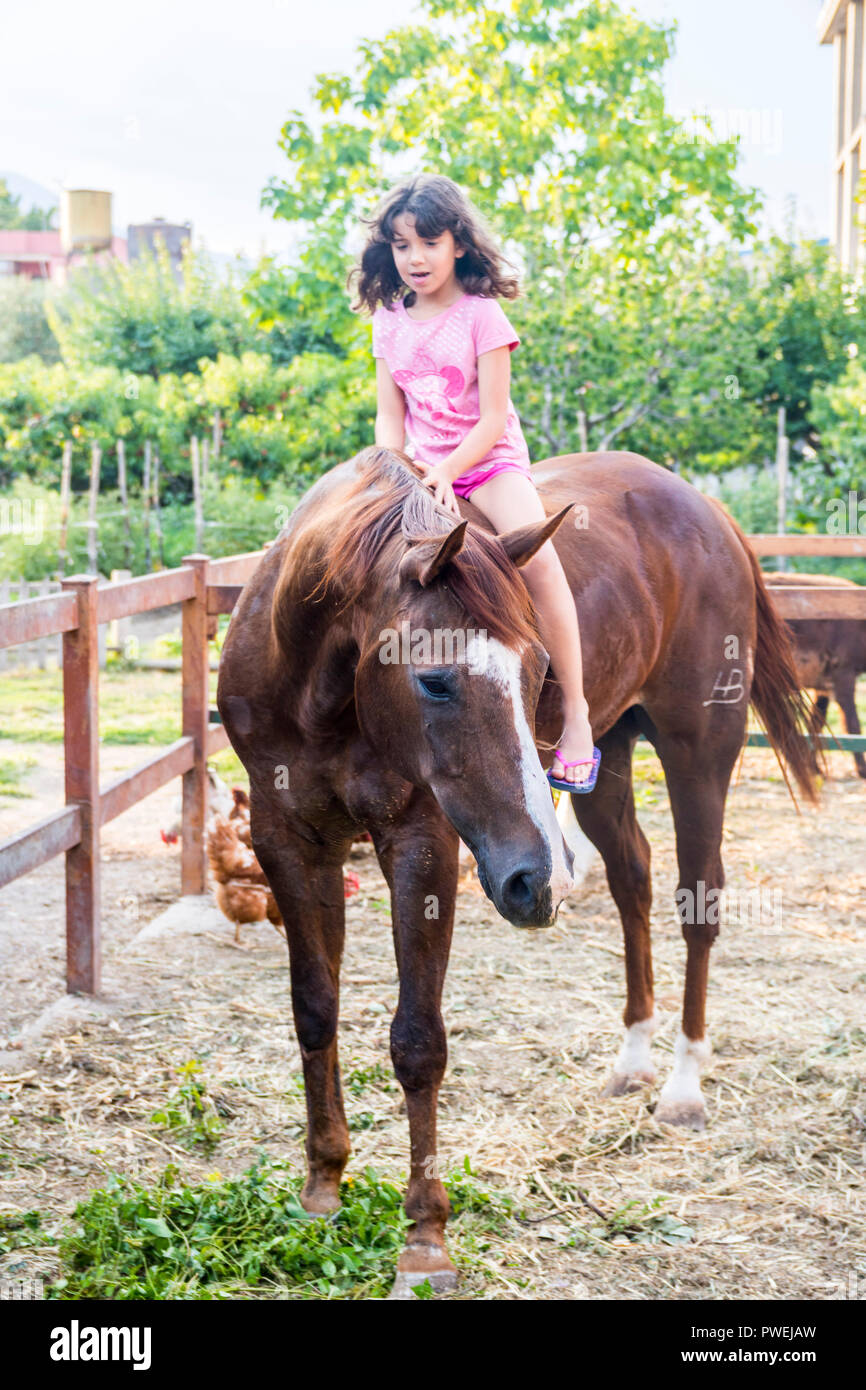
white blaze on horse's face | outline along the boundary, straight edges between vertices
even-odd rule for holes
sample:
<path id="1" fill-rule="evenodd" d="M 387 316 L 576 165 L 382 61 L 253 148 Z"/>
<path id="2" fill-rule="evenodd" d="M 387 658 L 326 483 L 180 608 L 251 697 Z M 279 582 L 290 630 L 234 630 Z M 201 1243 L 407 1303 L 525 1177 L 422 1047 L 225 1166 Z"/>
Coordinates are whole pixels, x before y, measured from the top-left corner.
<path id="1" fill-rule="evenodd" d="M 554 911 L 575 885 L 565 860 L 562 833 L 557 820 L 549 783 L 541 766 L 534 739 L 527 719 L 522 696 L 520 654 L 497 639 L 487 637 L 485 644 L 485 663 L 477 667 L 499 688 L 511 710 L 516 741 L 519 749 L 520 764 L 526 811 L 549 846 L 551 869 L 550 882 Z"/>

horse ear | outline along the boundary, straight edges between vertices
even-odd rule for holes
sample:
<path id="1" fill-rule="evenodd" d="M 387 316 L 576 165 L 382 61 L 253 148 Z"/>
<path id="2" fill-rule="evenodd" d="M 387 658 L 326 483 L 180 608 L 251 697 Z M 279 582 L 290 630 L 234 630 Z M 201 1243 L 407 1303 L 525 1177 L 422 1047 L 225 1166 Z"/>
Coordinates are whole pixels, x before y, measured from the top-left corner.
<path id="1" fill-rule="evenodd" d="M 555 533 L 570 510 L 575 504 L 570 502 L 559 512 L 543 522 L 535 522 L 512 530 L 497 537 L 516 567 L 521 567 L 529 561 L 546 541 Z"/>
<path id="2" fill-rule="evenodd" d="M 428 586 L 445 565 L 454 558 L 463 546 L 468 520 L 463 520 L 444 537 L 425 538 L 417 542 L 412 543 L 400 562 L 399 571 L 399 581 L 415 580 L 423 587 Z"/>

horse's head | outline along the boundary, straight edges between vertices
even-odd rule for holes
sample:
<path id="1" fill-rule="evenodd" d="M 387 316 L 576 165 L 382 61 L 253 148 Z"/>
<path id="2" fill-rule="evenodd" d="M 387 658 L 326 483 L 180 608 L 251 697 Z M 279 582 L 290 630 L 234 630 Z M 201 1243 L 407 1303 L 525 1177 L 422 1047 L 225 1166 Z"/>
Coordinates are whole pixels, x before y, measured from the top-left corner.
<path id="1" fill-rule="evenodd" d="M 392 579 L 365 602 L 366 622 L 355 680 L 355 702 L 360 728 L 387 765 L 415 784 L 429 788 L 449 820 L 476 857 L 483 888 L 503 916 L 517 926 L 548 925 L 571 886 L 572 856 L 563 839 L 533 737 L 535 710 L 548 666 L 548 655 L 539 640 L 529 599 L 515 568 L 527 562 L 561 522 L 568 508 L 556 517 L 495 538 L 463 521 L 442 535 L 442 515 L 435 516 L 440 534 L 413 536 L 406 524 L 391 555 Z"/>

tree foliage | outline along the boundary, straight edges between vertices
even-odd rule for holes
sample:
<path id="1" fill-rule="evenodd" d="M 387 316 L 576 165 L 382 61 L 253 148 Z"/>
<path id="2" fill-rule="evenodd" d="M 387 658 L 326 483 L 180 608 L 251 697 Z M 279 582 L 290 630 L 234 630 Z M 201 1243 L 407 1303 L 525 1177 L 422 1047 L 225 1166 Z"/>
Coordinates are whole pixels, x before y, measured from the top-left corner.
<path id="1" fill-rule="evenodd" d="M 299 233 L 299 254 L 288 270 L 266 257 L 245 281 L 219 277 L 206 258 L 188 255 L 179 279 L 164 252 L 128 267 L 118 263 L 78 276 L 51 315 L 65 364 L 47 368 L 34 359 L 0 370 L 0 481 L 16 474 L 56 479 L 64 439 L 73 439 L 75 486 L 85 485 L 92 439 L 103 443 L 107 485 L 111 485 L 114 441 L 126 439 L 131 478 L 139 476 L 145 439 L 160 447 L 166 486 L 182 498 L 190 491 L 189 437 L 208 433 L 214 408 L 224 416 L 224 468 L 264 481 L 304 482 L 371 441 L 375 391 L 367 325 L 350 308 L 345 276 L 360 245 L 360 222 L 393 181 L 422 170 L 449 173 L 481 207 L 521 274 L 525 294 L 508 309 L 523 342 L 515 360 L 512 392 L 535 459 L 580 448 L 632 448 L 687 471 L 717 470 L 773 456 L 777 407 L 785 405 L 795 468 L 834 488 L 862 440 L 860 360 L 866 350 L 864 291 L 840 272 L 827 248 L 789 236 L 760 245 L 754 232 L 755 194 L 737 181 L 737 142 L 718 139 L 700 118 L 680 125 L 665 108 L 661 74 L 675 37 L 670 26 L 644 22 L 612 0 L 423 0 L 412 23 L 359 46 L 353 71 L 317 77 L 313 118 L 291 112 L 280 137 L 288 167 L 266 188 L 263 201 Z"/>
<path id="2" fill-rule="evenodd" d="M 764 443 L 769 453 L 777 408 L 785 406 L 787 432 L 797 448 L 823 449 L 822 433 L 829 416 L 813 413 L 813 397 L 844 374 L 852 356 L 866 351 L 866 297 L 863 286 L 843 272 L 828 245 L 810 241 L 797 241 L 791 233 L 787 238 L 775 237 L 758 249 L 750 282 L 750 305 L 756 346 L 762 378 L 761 399 L 768 428 Z"/>
<path id="3" fill-rule="evenodd" d="M 274 271 L 250 292 L 268 321 L 288 309 L 346 352 L 361 340 L 342 288 L 359 222 L 389 184 L 409 172 L 443 171 L 462 185 L 487 215 L 524 277 L 526 295 L 512 312 L 526 346 L 514 389 L 535 456 L 577 447 L 577 411 L 586 409 L 590 443 L 628 445 L 664 434 L 664 455 L 698 450 L 723 458 L 750 433 L 742 411 L 737 416 L 724 394 L 725 376 L 750 377 L 754 355 L 738 315 L 713 313 L 712 271 L 721 271 L 726 302 L 743 279 L 740 267 L 717 250 L 750 236 L 756 197 L 736 181 L 736 145 L 695 136 L 666 112 L 661 77 L 673 41 L 670 27 L 644 22 L 611 0 L 507 0 L 497 5 L 464 0 L 424 0 L 417 22 L 360 45 L 355 74 L 325 74 L 317 78 L 315 122 L 294 111 L 282 129 L 281 144 L 290 166 L 286 178 L 272 180 L 263 196 L 276 214 L 306 229 L 299 264 L 281 279 Z M 683 424 L 696 402 L 697 433 Z"/>
<path id="4" fill-rule="evenodd" d="M 862 484 L 866 484 L 866 370 L 859 355 L 850 353 L 843 373 L 832 383 L 826 386 L 817 386 L 813 393 L 813 417 L 815 430 L 819 432 L 822 446 L 822 456 L 828 475 L 834 471 L 834 466 L 846 466 L 859 472 Z"/>
<path id="5" fill-rule="evenodd" d="M 700 116 L 680 124 L 665 108 L 661 74 L 675 37 L 670 26 L 644 22 L 612 0 L 422 0 L 417 21 L 360 45 L 352 73 L 322 74 L 315 81 L 316 118 L 292 112 L 280 135 L 289 170 L 269 184 L 263 200 L 301 231 L 301 255 L 288 273 L 271 263 L 247 290 L 266 326 L 287 320 L 303 345 L 348 356 L 367 349 L 368 340 L 349 307 L 344 285 L 362 219 L 392 182 L 418 170 L 444 172 L 460 183 L 484 211 L 523 276 L 525 296 L 509 309 L 524 344 L 514 364 L 513 395 L 535 458 L 579 448 L 629 447 L 691 470 L 719 469 L 773 455 L 778 405 L 785 405 L 797 463 L 803 447 L 821 442 L 809 407 L 814 386 L 833 382 L 845 368 L 849 343 L 862 344 L 864 296 L 837 268 L 826 248 L 794 237 L 759 244 L 753 222 L 758 199 L 736 179 L 737 141 L 718 139 Z"/>
<path id="6" fill-rule="evenodd" d="M 12 194 L 5 179 L 0 178 L 0 229 L 5 230 L 15 229 L 28 230 L 51 230 L 57 213 L 57 207 L 46 210 L 33 205 L 27 212 L 22 211 L 20 197 Z"/>
<path id="7" fill-rule="evenodd" d="M 30 279 L 23 276 L 11 276 L 0 279 L 0 362 L 13 362 L 34 354 L 49 363 L 59 359 L 59 347 L 46 318 L 46 297 L 52 292 L 44 281 Z"/>
<path id="8" fill-rule="evenodd" d="M 195 372 L 201 359 L 215 360 L 221 351 L 235 355 L 249 348 L 267 349 L 266 337 L 251 324 L 235 275 L 221 276 L 205 253 L 186 249 L 178 275 L 163 244 L 155 252 L 127 265 L 117 260 L 77 272 L 68 289 L 49 309 L 49 318 L 65 362 L 73 367 L 91 364 L 156 377 L 162 374 Z"/>
<path id="9" fill-rule="evenodd" d="M 275 366 L 266 354 L 248 352 L 237 358 L 222 353 L 215 361 L 201 361 L 199 372 L 162 374 L 158 380 L 109 367 L 44 365 L 34 357 L 0 368 L 0 486 L 18 475 L 57 485 L 64 442 L 72 442 L 73 489 L 87 487 L 92 443 L 97 442 L 103 450 L 102 480 L 107 488 L 117 485 L 116 441 L 125 440 L 129 480 L 133 488 L 142 481 L 145 442 L 149 440 L 161 453 L 162 490 L 186 499 L 191 491 L 190 437 L 209 438 L 215 410 L 219 410 L 224 433 L 219 473 L 296 486 L 313 480 L 319 473 L 357 452 L 369 439 L 375 406 L 373 381 L 350 362 L 315 354 L 302 355 L 288 365 Z"/>

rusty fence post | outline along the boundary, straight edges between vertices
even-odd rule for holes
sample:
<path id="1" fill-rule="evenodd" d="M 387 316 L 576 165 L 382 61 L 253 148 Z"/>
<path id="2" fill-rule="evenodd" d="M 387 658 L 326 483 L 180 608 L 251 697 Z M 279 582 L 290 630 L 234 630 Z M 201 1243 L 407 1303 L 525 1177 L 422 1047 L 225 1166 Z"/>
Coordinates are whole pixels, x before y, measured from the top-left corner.
<path id="1" fill-rule="evenodd" d="M 98 575 L 78 576 L 61 579 L 61 589 L 76 591 L 78 603 L 78 627 L 63 634 L 63 661 L 65 796 L 67 804 L 74 803 L 80 807 L 81 841 L 66 852 L 66 916 L 67 992 L 97 994 L 101 984 L 100 818 L 98 702 Z"/>
<path id="2" fill-rule="evenodd" d="M 209 655 L 207 606 L 208 556 L 195 554 L 183 558 L 182 564 L 192 566 L 195 572 L 195 594 L 183 603 L 182 643 L 183 717 L 182 733 L 194 739 L 194 765 L 183 777 L 181 891 L 183 895 L 205 893 L 207 878 L 205 827 L 208 799 L 207 750 L 209 696 Z"/>

